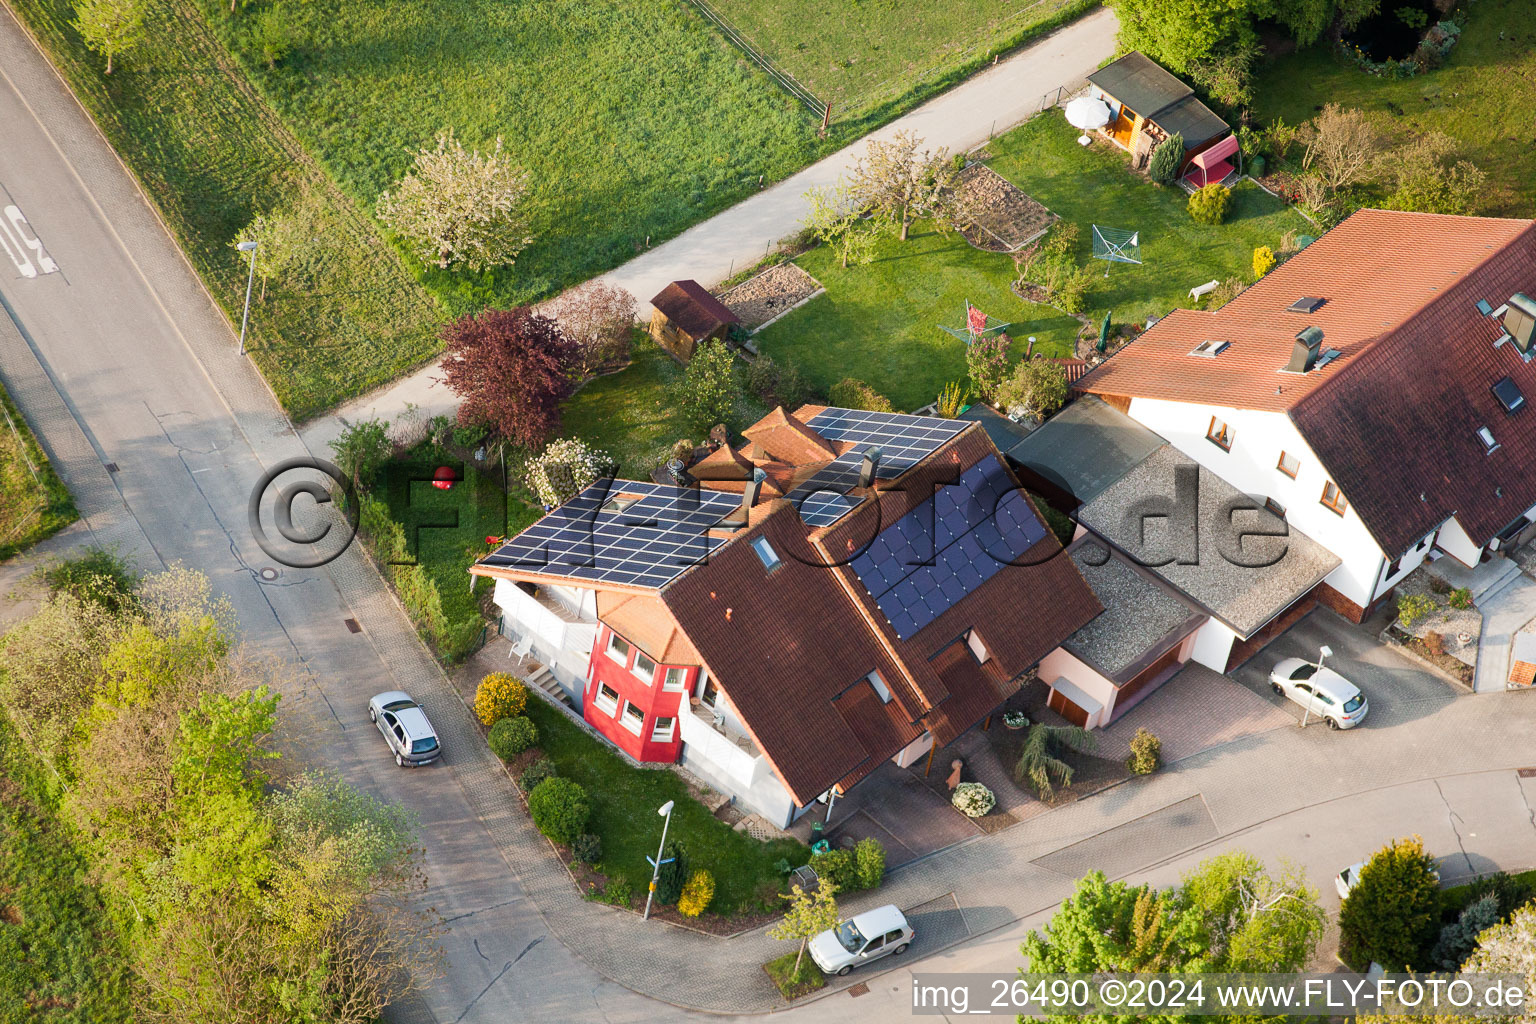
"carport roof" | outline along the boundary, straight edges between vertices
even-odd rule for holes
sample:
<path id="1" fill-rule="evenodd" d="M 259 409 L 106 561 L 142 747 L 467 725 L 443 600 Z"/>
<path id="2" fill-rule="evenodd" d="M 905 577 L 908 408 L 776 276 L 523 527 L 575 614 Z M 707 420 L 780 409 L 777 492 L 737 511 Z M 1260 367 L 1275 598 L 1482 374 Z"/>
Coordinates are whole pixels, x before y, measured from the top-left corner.
<path id="1" fill-rule="evenodd" d="M 1090 534 L 1080 538 L 1067 550 L 1105 610 L 1063 642 L 1063 647 L 1114 683 L 1123 684 L 1206 620 L 1206 616 L 1181 597 L 1173 588 Z"/>
<path id="2" fill-rule="evenodd" d="M 1080 502 L 1087 503 L 1165 444 L 1164 438 L 1093 395 L 1082 396 L 1006 452 L 1009 458 L 1044 479 L 1062 487 Z"/>
<path id="3" fill-rule="evenodd" d="M 1166 443 L 1076 511 L 1080 523 L 1143 565 L 1246 639 L 1322 581 L 1341 562 L 1337 556 L 1246 496 L 1230 484 Z"/>

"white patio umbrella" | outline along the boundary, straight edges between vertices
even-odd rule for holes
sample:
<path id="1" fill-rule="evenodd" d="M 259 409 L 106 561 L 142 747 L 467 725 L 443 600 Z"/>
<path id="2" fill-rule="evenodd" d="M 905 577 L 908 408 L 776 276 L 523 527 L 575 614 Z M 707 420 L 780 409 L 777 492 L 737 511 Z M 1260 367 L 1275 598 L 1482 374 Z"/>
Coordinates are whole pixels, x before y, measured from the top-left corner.
<path id="1" fill-rule="evenodd" d="M 1083 146 L 1090 142 L 1087 131 L 1103 127 L 1110 122 L 1110 106 L 1102 100 L 1088 96 L 1083 96 L 1070 101 L 1065 108 L 1065 116 L 1069 123 L 1085 132 L 1078 140 Z"/>

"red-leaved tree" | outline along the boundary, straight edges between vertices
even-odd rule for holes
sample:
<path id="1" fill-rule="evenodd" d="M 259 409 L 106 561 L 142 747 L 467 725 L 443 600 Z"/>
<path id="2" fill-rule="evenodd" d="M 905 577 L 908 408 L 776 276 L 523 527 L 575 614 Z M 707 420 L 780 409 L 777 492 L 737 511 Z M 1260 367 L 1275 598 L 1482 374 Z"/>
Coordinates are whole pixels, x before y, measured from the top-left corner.
<path id="1" fill-rule="evenodd" d="M 443 362 L 444 382 L 462 401 L 457 415 L 461 425 L 485 425 L 506 441 L 531 449 L 543 444 L 559 427 L 560 402 L 569 395 L 573 386 L 572 369 L 577 357 L 577 346 L 553 321 L 524 306 L 509 310 L 489 310 L 453 321 L 442 330 L 448 353 Z"/>

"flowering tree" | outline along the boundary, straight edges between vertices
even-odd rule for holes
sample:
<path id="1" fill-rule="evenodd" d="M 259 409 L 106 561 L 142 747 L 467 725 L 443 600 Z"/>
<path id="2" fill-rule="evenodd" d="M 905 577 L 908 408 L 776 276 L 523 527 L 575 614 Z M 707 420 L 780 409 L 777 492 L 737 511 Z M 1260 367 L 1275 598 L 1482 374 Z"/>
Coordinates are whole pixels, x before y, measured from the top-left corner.
<path id="1" fill-rule="evenodd" d="M 636 300 L 624 289 L 595 279 L 569 290 L 539 307 L 538 312 L 556 322 L 577 347 L 577 373 L 585 379 L 606 365 L 619 363 L 626 359 L 636 318 Z"/>
<path id="2" fill-rule="evenodd" d="M 476 271 L 512 263 L 531 238 L 526 220 L 528 174 L 503 154 L 499 136 L 489 154 L 466 150 L 450 130 L 439 133 L 435 149 L 424 149 L 416 155 L 413 167 L 392 190 L 380 194 L 375 208 L 381 221 L 414 244 L 419 257 L 444 269 L 457 261 Z"/>
<path id="3" fill-rule="evenodd" d="M 946 149 L 920 150 L 923 140 L 904 130 L 896 134 L 891 141 L 872 140 L 856 166 L 848 190 L 848 200 L 857 208 L 869 208 L 878 217 L 897 225 L 900 239 L 906 241 L 911 220 L 918 216 L 938 214 L 950 197 L 957 173 Z"/>
<path id="4" fill-rule="evenodd" d="M 537 457 L 530 462 L 526 477 L 542 503 L 549 506 L 555 506 L 569 500 L 598 477 L 612 474 L 615 470 L 614 460 L 605 452 L 593 449 L 579 438 L 562 438 L 554 441 Z"/>
<path id="5" fill-rule="evenodd" d="M 839 922 L 839 912 L 834 896 L 835 887 L 824 879 L 814 893 L 806 893 L 798 883 L 792 887 L 792 892 L 784 897 L 789 903 L 784 919 L 767 932 L 768 937 L 778 940 L 801 940 L 792 976 L 798 977 L 806 946 L 810 940 L 821 933 L 837 926 Z"/>
<path id="6" fill-rule="evenodd" d="M 529 448 L 540 446 L 559 426 L 559 403 L 571 392 L 576 346 L 554 323 L 525 306 L 509 310 L 490 310 L 453 321 L 442 330 L 447 347 L 442 381 L 462 400 L 457 417 L 462 425 L 484 425 L 509 442 Z"/>

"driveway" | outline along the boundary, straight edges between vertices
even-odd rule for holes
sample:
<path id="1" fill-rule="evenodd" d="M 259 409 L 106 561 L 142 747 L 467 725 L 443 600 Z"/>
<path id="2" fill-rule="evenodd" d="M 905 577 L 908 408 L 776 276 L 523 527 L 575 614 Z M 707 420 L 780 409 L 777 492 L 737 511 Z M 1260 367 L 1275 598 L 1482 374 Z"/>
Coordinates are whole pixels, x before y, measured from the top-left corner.
<path id="1" fill-rule="evenodd" d="M 1299 721 L 1303 713 L 1301 708 L 1271 691 L 1267 674 L 1276 663 L 1291 656 L 1316 661 L 1321 646 L 1328 645 L 1334 653 L 1325 663 L 1361 688 L 1371 705 L 1363 729 L 1387 728 L 1431 714 L 1437 707 L 1465 692 L 1380 642 L 1369 630 L 1351 623 L 1327 608 L 1318 607 L 1230 675 Z"/>

